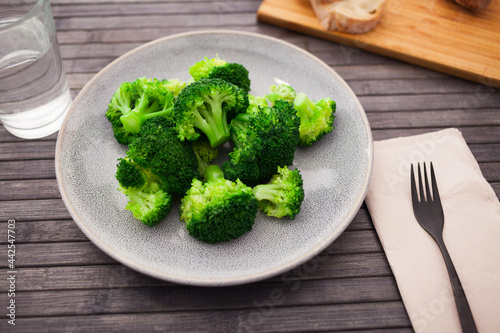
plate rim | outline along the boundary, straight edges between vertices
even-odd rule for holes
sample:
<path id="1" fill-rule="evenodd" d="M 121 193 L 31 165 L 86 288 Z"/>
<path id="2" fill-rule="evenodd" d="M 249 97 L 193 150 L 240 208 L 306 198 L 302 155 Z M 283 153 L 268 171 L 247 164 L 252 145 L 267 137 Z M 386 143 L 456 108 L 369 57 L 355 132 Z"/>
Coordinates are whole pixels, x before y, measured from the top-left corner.
<path id="1" fill-rule="evenodd" d="M 374 148 L 371 128 L 365 111 L 359 100 L 350 87 L 338 73 L 316 56 L 305 50 L 289 42 L 270 36 L 252 32 L 222 29 L 211 29 L 207 30 L 192 31 L 175 34 L 159 38 L 143 44 L 121 55 L 103 68 L 86 83 L 74 100 L 68 112 L 58 133 L 55 152 L 55 171 L 58 188 L 64 203 L 73 220 L 91 242 L 107 255 L 124 265 L 143 274 L 159 279 L 186 285 L 212 287 L 238 285 L 260 281 L 287 272 L 312 259 L 332 243 L 344 232 L 359 210 L 366 196 L 372 175 Z M 60 154 L 62 147 L 62 137 L 66 130 L 71 115 L 76 107 L 77 103 L 96 80 L 117 63 L 137 52 L 154 44 L 161 43 L 169 40 L 204 34 L 227 34 L 231 35 L 240 34 L 255 38 L 263 38 L 292 48 L 315 61 L 336 77 L 353 99 L 361 116 L 368 141 L 368 149 L 367 153 L 368 163 L 368 169 L 365 175 L 361 193 L 359 193 L 353 206 L 334 232 L 330 234 L 317 245 L 293 260 L 273 268 L 258 273 L 228 278 L 198 278 L 163 272 L 145 265 L 131 261 L 125 256 L 117 252 L 111 247 L 101 240 L 88 229 L 73 207 L 66 192 L 62 179 L 62 170 Z"/>

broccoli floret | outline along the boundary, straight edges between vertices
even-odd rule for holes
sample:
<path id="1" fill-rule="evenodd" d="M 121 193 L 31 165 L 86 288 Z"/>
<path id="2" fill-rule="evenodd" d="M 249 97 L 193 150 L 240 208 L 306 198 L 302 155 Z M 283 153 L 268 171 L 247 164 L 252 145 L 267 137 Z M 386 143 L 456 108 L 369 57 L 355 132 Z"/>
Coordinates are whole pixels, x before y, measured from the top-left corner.
<path id="1" fill-rule="evenodd" d="M 286 166 L 284 167 L 278 167 L 278 173 L 273 176 L 269 183 L 260 185 L 253 188 L 253 192 L 255 196 L 259 201 L 258 205 L 259 209 L 268 215 L 279 218 L 287 216 L 293 219 L 300 211 L 300 207 L 304 199 L 303 179 L 298 169 L 292 171 Z"/>
<path id="2" fill-rule="evenodd" d="M 253 194 L 251 189 L 238 180 L 234 182 L 224 179 L 223 173 L 219 166 L 215 165 L 211 165 L 206 168 L 205 173 L 205 181 L 193 180 L 192 185 L 182 200 L 180 211 L 181 211 L 181 220 L 185 221 L 187 229 L 192 236 L 201 241 L 208 243 L 214 243 L 228 241 L 236 238 L 251 230 L 253 226 L 257 211 L 257 200 Z"/>
<path id="3" fill-rule="evenodd" d="M 293 103 L 296 96 L 295 90 L 290 86 L 284 83 L 277 85 L 271 85 L 269 89 L 270 94 L 263 96 L 258 96 L 250 94 L 248 95 L 249 101 L 249 106 L 246 113 L 252 113 L 259 112 L 263 108 L 274 105 L 276 100 L 284 100 Z"/>
<path id="4" fill-rule="evenodd" d="M 227 63 L 226 61 L 221 59 L 217 56 L 214 58 L 210 59 L 206 56 L 205 59 L 198 62 L 191 66 L 188 71 L 195 81 L 208 77 L 213 68 L 226 65 Z"/>
<path id="5" fill-rule="evenodd" d="M 172 79 L 170 80 L 163 80 L 162 83 L 173 95 L 175 97 L 177 97 L 182 90 L 186 86 L 186 82 L 181 81 L 177 79 Z"/>
<path id="6" fill-rule="evenodd" d="M 267 98 L 264 96 L 258 96 L 250 94 L 248 94 L 249 103 L 249 107 L 248 107 L 246 112 L 250 114 L 253 113 L 259 112 L 260 108 L 264 108 L 269 106 Z"/>
<path id="7" fill-rule="evenodd" d="M 126 158 L 120 158 L 117 166 L 117 170 L 116 177 L 119 183 L 122 188 L 127 188 L 131 187 L 138 188 L 142 187 L 146 183 L 146 178 L 144 173 L 139 166 L 132 162 Z"/>
<path id="8" fill-rule="evenodd" d="M 198 165 L 198 161 L 192 148 L 190 143 L 180 141 L 175 130 L 174 124 L 170 119 L 163 117 L 157 117 L 147 121 L 142 127 L 136 138 L 129 144 L 129 148 L 126 154 L 127 158 L 144 169 L 148 169 L 160 179 L 162 189 L 171 194 L 175 194 L 184 195 L 189 188 L 193 178 L 199 178 Z"/>
<path id="9" fill-rule="evenodd" d="M 218 148 L 211 147 L 210 143 L 206 137 L 202 136 L 192 144 L 193 150 L 198 160 L 198 171 L 203 178 L 206 167 L 208 167 L 213 160 L 217 158 L 218 154 Z"/>
<path id="10" fill-rule="evenodd" d="M 119 190 L 123 192 L 129 199 L 126 209 L 130 211 L 136 219 L 151 227 L 163 220 L 169 212 L 171 208 L 172 198 L 170 194 L 162 189 L 161 180 L 149 170 L 141 167 L 127 158 L 119 159 L 116 176 L 120 185 Z"/>
<path id="11" fill-rule="evenodd" d="M 148 120 L 143 124 L 139 133 L 131 142 L 125 158 L 120 158 L 117 168 L 116 177 L 120 185 L 119 190 L 126 194 L 129 200 L 126 209 L 132 212 L 134 217 L 147 225 L 152 226 L 161 221 L 170 211 L 173 194 L 184 195 L 189 188 L 193 179 L 200 178 L 198 171 L 198 162 L 190 144 L 179 140 L 173 123 L 170 119 L 163 117 L 157 117 Z"/>
<path id="12" fill-rule="evenodd" d="M 270 94 L 266 95 L 267 99 L 273 104 L 276 100 L 280 99 L 293 103 L 296 97 L 296 93 L 294 89 L 290 86 L 286 84 L 282 83 L 278 85 L 271 85 L 269 89 L 270 93 Z"/>
<path id="13" fill-rule="evenodd" d="M 170 114 L 173 107 L 174 99 L 174 94 L 165 87 L 160 80 L 142 77 L 132 82 L 123 82 L 114 94 L 108 106 L 106 116 L 112 125 L 115 138 L 119 143 L 126 144 L 130 143 L 140 130 L 142 124 L 148 119 L 160 116 L 166 116 Z"/>
<path id="14" fill-rule="evenodd" d="M 298 93 L 294 101 L 294 106 L 297 111 L 297 115 L 301 118 L 300 129 L 300 139 L 299 144 L 302 146 L 311 146 L 323 136 L 328 133 L 332 132 L 333 128 L 333 121 L 335 117 L 336 103 L 331 99 L 327 97 L 314 102 L 308 98 L 308 96 L 304 93 Z"/>
<path id="15" fill-rule="evenodd" d="M 226 178 L 233 181 L 239 179 L 248 186 L 254 186 L 260 183 L 266 182 L 276 173 L 279 166 L 292 165 L 296 148 L 299 138 L 299 129 L 300 121 L 291 103 L 281 100 L 277 100 L 274 106 L 261 108 L 260 112 L 249 114 L 238 114 L 231 123 L 231 137 L 235 147 L 232 152 L 228 154 L 229 160 L 223 163 L 222 169 Z"/>
<path id="16" fill-rule="evenodd" d="M 179 133 L 179 139 L 194 141 L 201 135 L 196 129 L 198 129 L 207 136 L 212 147 L 216 147 L 228 141 L 230 136 L 228 123 L 236 114 L 245 112 L 248 107 L 248 98 L 247 94 L 236 86 L 221 79 L 201 79 L 185 87 L 181 92 L 174 103 L 173 116 L 176 121 L 176 128 Z"/>
<path id="17" fill-rule="evenodd" d="M 237 63 L 227 63 L 226 61 L 216 57 L 212 59 L 205 57 L 205 59 L 198 62 L 189 68 L 189 72 L 195 81 L 197 81 L 203 78 L 219 78 L 236 85 L 247 93 L 249 92 L 251 83 L 248 70 L 242 65 Z"/>

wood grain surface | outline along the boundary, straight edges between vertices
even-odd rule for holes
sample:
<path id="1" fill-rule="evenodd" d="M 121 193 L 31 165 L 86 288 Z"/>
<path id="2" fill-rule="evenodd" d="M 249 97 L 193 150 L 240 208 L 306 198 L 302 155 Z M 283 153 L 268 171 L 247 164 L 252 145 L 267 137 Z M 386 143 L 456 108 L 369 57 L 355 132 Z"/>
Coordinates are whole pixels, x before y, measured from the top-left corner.
<path id="1" fill-rule="evenodd" d="M 155 279 L 125 267 L 105 254 L 86 238 L 73 221 L 60 196 L 55 178 L 54 159 L 57 134 L 38 140 L 24 140 L 12 136 L 0 124 L 0 309 L 0 332 L 406 332 L 413 332 L 409 319 L 367 208 L 363 205 L 346 231 L 315 259 L 291 271 L 267 280 L 247 285 L 218 288 L 204 288 L 180 285 Z M 210 29 L 229 29 L 259 33 L 279 38 L 303 48 L 321 59 L 341 75 L 357 95 L 366 111 L 375 140 L 418 134 L 455 126 L 463 133 L 485 177 L 500 197 L 500 91 L 484 84 L 469 81 L 353 47 L 258 21 L 257 13 L 262 1 L 156 0 L 57 0 L 52 3 L 64 65 L 67 71 L 72 94 L 76 96 L 86 83 L 105 66 L 125 52 L 154 39 L 182 32 Z M 7 276 L 7 222 L 16 219 L 16 327 L 7 324 L 8 284 Z"/>
<path id="2" fill-rule="evenodd" d="M 450 0 L 435 0 L 422 2 L 407 0 L 387 0 L 380 20 L 376 28 L 368 33 L 358 35 L 328 31 L 321 26 L 308 0 L 264 0 L 258 11 L 258 19 L 270 23 L 330 40 L 381 54 L 422 66 L 499 88 L 500 84 L 500 2 L 494 1 L 485 10 L 474 12 L 466 9 Z"/>

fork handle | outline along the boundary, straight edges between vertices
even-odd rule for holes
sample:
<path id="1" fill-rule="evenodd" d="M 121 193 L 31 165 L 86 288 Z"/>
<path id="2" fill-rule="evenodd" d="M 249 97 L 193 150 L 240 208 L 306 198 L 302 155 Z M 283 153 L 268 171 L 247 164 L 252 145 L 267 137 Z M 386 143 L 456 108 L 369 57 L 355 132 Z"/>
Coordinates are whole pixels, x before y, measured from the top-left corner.
<path id="1" fill-rule="evenodd" d="M 446 247 L 444 241 L 442 237 L 438 237 L 436 240 L 442 253 L 448 272 L 451 283 L 455 301 L 458 312 L 460 322 L 464 333 L 473 333 L 477 332 L 477 328 L 468 303 L 467 299 L 460 281 Z"/>

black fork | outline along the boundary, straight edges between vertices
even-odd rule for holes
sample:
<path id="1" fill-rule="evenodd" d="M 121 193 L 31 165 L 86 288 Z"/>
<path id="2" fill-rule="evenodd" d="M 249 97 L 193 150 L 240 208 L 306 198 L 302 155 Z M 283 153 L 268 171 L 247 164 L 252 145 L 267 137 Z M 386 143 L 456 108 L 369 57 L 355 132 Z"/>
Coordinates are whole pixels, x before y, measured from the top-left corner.
<path id="1" fill-rule="evenodd" d="M 431 186 L 429 182 L 425 162 L 423 166 L 424 179 L 423 180 L 419 163 L 417 166 L 418 172 L 418 192 L 417 189 L 413 165 L 411 167 L 411 191 L 413 208 L 414 214 L 421 227 L 427 231 L 434 239 L 437 243 L 442 253 L 448 272 L 451 282 L 454 296 L 463 332 L 478 332 L 465 294 L 451 259 L 444 243 L 442 234 L 444 223 L 444 216 L 435 176 L 433 166 L 431 161 L 430 165 L 431 181 Z"/>

